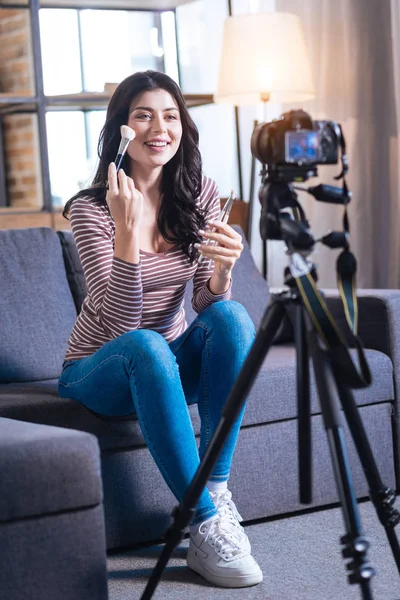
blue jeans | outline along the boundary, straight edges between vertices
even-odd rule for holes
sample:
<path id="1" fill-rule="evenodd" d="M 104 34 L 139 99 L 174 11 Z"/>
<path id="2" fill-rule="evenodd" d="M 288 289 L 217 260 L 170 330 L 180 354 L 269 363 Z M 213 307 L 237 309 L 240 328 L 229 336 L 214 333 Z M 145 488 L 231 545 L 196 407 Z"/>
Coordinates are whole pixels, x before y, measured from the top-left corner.
<path id="1" fill-rule="evenodd" d="M 128 332 L 106 343 L 90 356 L 65 363 L 59 381 L 59 396 L 75 399 L 94 412 L 107 416 L 120 416 L 136 414 L 145 441 L 165 481 L 180 503 L 193 478 L 221 417 L 222 409 L 255 337 L 254 325 L 244 307 L 239 303 L 229 300 L 215 303 L 206 308 L 178 338 L 169 344 L 162 335 L 152 330 L 141 329 Z M 209 478 L 214 481 L 226 481 L 229 476 L 232 459 L 243 415 L 243 408 L 228 437 Z M 218 512 L 206 487 L 200 497 L 193 523 L 198 523 Z M 201 422 L 200 444 L 198 449 L 187 405 L 197 403 Z"/>

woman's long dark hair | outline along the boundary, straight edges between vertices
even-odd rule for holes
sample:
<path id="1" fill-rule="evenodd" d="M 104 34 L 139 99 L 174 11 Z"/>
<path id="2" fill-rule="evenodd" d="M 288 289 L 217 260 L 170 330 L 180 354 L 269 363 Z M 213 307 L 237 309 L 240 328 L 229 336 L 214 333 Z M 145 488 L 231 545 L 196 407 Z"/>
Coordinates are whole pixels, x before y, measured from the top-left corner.
<path id="1" fill-rule="evenodd" d="M 105 123 L 100 134 L 98 145 L 99 165 L 91 187 L 80 191 L 67 202 L 62 214 L 67 219 L 72 202 L 79 197 L 88 196 L 106 207 L 106 183 L 109 164 L 115 160 L 121 138 L 120 126 L 128 123 L 130 105 L 133 98 L 146 91 L 163 89 L 170 93 L 178 105 L 182 126 L 182 138 L 176 154 L 163 168 L 162 185 L 162 202 L 157 218 L 158 228 L 164 239 L 171 243 L 175 242 L 188 256 L 193 261 L 197 254 L 192 245 L 199 240 L 198 230 L 205 228 L 205 216 L 198 207 L 196 201 L 201 192 L 202 170 L 201 155 L 198 147 L 199 133 L 186 107 L 184 99 L 178 85 L 167 74 L 149 70 L 144 72 L 137 72 L 123 80 L 116 89 L 109 103 Z M 122 166 L 127 173 L 127 158 L 125 154 Z"/>

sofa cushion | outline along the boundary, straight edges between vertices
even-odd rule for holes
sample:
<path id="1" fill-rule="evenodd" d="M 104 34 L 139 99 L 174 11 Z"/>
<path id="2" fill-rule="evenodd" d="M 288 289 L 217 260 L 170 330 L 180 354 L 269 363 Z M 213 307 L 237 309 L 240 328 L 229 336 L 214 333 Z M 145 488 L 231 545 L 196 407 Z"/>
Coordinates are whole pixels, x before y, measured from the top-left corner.
<path id="1" fill-rule="evenodd" d="M 39 380 L 56 378 L 60 374 L 69 336 L 77 316 L 76 310 L 67 279 L 59 238 L 54 230 L 45 227 L 8 230 L 0 230 L 0 317 L 1 321 L 0 352 L 0 382 L 14 382 Z"/>
<path id="2" fill-rule="evenodd" d="M 0 462 L 1 484 L 0 522 L 94 506 L 102 502 L 102 486 L 100 474 L 100 457 L 98 442 L 94 436 L 83 432 L 39 425 L 0 417 Z"/>
<path id="3" fill-rule="evenodd" d="M 57 381 L 52 383 L 18 384 L 0 385 L 0 416 L 40 423 L 78 429 L 95 434 L 98 438 L 101 449 L 122 448 L 128 446 L 145 446 L 138 422 L 134 416 L 119 418 L 101 417 L 93 413 L 77 402 L 70 399 L 59 398 L 57 392 Z M 295 356 L 294 348 L 289 345 L 278 345 L 271 348 L 250 392 L 243 423 L 246 426 L 296 418 L 297 414 Z M 366 350 L 373 378 L 373 384 L 368 388 L 357 390 L 354 395 L 358 405 L 374 404 L 393 400 L 394 395 L 392 362 L 389 357 L 377 351 Z M 315 381 L 311 376 L 311 397 L 313 414 L 320 414 L 320 407 L 317 399 Z M 196 434 L 200 433 L 200 423 L 196 404 L 188 407 Z"/>

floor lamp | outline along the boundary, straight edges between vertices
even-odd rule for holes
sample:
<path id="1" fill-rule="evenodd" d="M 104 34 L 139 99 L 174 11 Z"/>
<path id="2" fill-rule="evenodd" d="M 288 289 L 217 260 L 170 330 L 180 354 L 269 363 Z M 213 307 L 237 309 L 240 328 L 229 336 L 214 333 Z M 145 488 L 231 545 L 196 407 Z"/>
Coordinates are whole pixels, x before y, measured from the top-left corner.
<path id="1" fill-rule="evenodd" d="M 309 100 L 315 97 L 310 65 L 301 23 L 299 18 L 294 14 L 275 12 L 251 13 L 228 17 L 225 21 L 217 91 L 214 97 L 214 103 L 228 103 L 236 106 L 264 104 L 264 116 L 265 120 L 267 102 L 282 103 L 287 104 Z M 251 241 L 251 231 L 255 185 L 255 177 L 256 159 L 252 156 L 251 164 L 248 219 L 249 245 Z M 263 275 L 267 278 L 267 243 L 263 241 Z M 289 108 L 299 108 L 297 105 Z"/>

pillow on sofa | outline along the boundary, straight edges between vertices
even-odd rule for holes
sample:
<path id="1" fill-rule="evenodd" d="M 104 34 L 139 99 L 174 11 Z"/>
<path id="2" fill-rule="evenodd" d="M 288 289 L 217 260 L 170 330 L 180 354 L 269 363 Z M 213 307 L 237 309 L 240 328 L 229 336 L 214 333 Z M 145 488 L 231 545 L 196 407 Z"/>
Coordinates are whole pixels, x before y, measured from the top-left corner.
<path id="1" fill-rule="evenodd" d="M 73 234 L 71 230 L 59 230 L 57 233 L 60 239 L 68 281 L 74 300 L 77 312 L 79 313 L 84 299 L 86 295 L 86 282 L 84 272 L 79 257 L 78 251 L 74 239 Z"/>
<path id="2" fill-rule="evenodd" d="M 77 314 L 67 279 L 60 242 L 56 232 L 47 227 L 0 230 L 0 331 L 0 383 L 34 381 L 57 378 L 60 374 L 69 336 L 74 324 Z"/>

